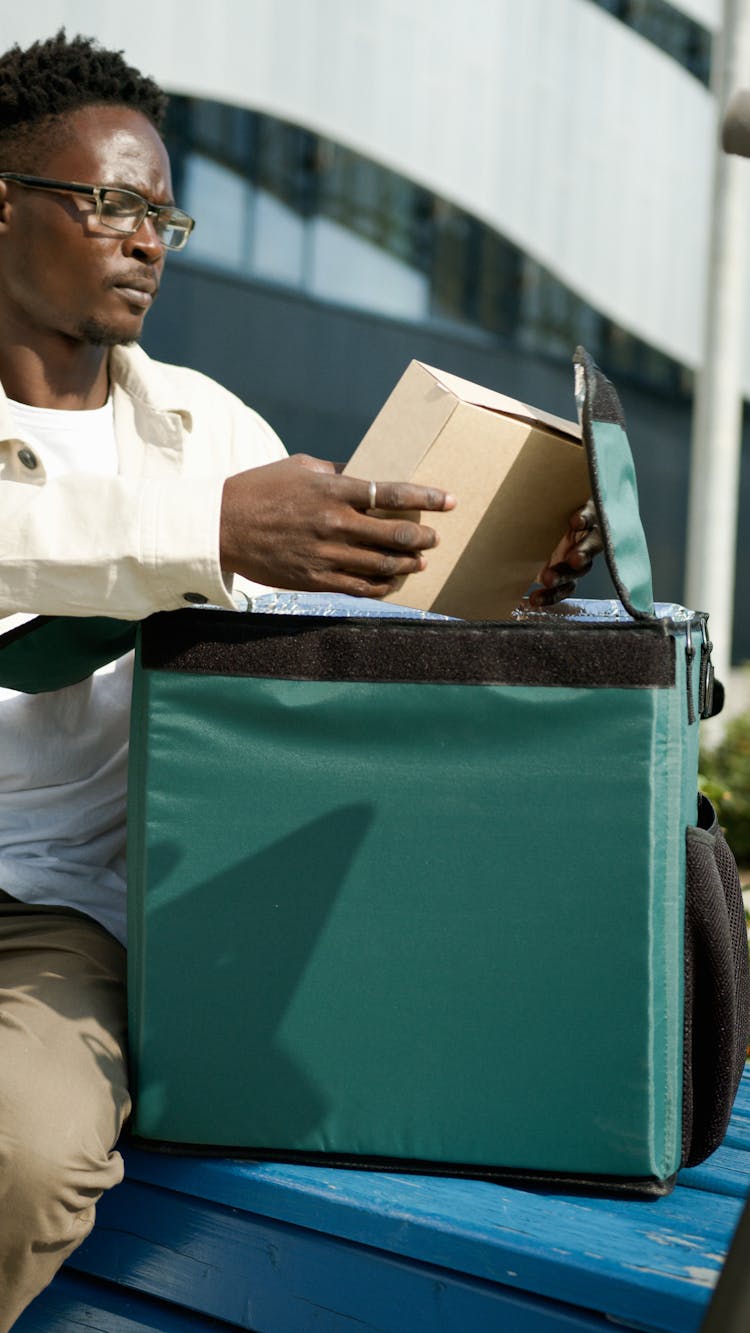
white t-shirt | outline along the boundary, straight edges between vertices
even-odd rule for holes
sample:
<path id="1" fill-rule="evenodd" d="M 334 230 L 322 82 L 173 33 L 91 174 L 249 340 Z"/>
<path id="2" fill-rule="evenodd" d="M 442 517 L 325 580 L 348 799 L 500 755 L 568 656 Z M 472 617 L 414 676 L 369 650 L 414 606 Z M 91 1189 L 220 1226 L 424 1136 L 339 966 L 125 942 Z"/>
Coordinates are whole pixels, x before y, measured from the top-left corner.
<path id="1" fill-rule="evenodd" d="M 46 694 L 27 695 L 0 688 L 0 888 L 23 901 L 76 907 L 94 917 L 124 944 L 126 935 L 125 820 L 132 653 L 76 685 Z M 49 477 L 69 473 L 117 475 L 118 461 L 111 399 L 103 408 L 89 411 L 62 411 L 36 408 L 10 402 L 11 415 L 20 436 L 39 451 Z"/>

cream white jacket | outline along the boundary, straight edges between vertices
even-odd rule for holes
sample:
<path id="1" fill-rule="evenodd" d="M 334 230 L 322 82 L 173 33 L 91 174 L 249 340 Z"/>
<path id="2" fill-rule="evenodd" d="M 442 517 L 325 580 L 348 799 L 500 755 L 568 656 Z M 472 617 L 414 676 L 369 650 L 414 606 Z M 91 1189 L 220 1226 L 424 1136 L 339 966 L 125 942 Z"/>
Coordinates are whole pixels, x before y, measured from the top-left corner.
<path id="1" fill-rule="evenodd" d="M 230 580 L 222 575 L 219 562 L 219 522 L 223 483 L 228 475 L 285 457 L 282 443 L 263 419 L 221 386 L 197 372 L 152 361 L 139 347 L 115 347 L 109 355 L 120 474 L 114 478 L 80 475 L 48 479 L 37 447 L 15 436 L 5 395 L 0 387 L 0 615 L 15 618 L 0 622 L 2 631 L 11 627 L 17 614 L 106 615 L 123 619 L 140 619 L 155 611 L 177 609 L 197 600 L 231 608 Z"/>

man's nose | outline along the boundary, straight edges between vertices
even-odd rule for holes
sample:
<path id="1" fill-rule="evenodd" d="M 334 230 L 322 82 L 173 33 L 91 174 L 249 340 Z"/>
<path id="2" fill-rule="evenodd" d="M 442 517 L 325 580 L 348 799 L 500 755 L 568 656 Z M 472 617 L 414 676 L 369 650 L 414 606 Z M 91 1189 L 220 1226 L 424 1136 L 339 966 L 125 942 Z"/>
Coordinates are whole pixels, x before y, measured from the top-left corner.
<path id="1" fill-rule="evenodd" d="M 135 231 L 124 236 L 124 250 L 127 254 L 153 264 L 163 258 L 166 249 L 156 230 L 154 218 L 148 214 Z"/>

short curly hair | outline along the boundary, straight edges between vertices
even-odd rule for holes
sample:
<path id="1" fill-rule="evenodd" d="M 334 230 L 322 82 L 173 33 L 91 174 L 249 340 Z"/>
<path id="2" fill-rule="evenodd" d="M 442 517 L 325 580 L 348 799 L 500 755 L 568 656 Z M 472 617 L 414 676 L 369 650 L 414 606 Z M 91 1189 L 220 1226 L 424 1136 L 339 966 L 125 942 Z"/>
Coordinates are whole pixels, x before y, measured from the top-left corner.
<path id="1" fill-rule="evenodd" d="M 17 44 L 0 57 L 0 170 L 34 170 L 61 138 L 65 127 L 64 116 L 86 106 L 107 104 L 122 106 L 140 112 L 161 132 L 169 99 L 154 81 L 126 63 L 121 52 L 104 49 L 95 39 L 78 36 L 68 39 L 62 27 L 54 37 L 35 42 L 24 51 Z"/>

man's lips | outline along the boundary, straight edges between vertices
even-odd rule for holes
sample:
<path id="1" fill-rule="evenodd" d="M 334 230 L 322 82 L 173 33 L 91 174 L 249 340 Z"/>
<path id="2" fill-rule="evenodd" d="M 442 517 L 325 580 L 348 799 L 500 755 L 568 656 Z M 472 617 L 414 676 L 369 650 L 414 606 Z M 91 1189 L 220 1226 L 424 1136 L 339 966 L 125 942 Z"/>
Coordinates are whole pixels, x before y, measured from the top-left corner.
<path id="1" fill-rule="evenodd" d="M 112 288 L 119 292 L 131 304 L 146 308 L 152 303 L 158 292 L 158 284 L 134 278 L 130 279 L 125 278 L 111 283 Z"/>

